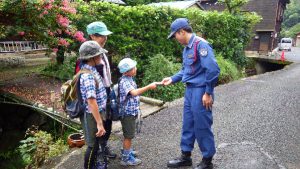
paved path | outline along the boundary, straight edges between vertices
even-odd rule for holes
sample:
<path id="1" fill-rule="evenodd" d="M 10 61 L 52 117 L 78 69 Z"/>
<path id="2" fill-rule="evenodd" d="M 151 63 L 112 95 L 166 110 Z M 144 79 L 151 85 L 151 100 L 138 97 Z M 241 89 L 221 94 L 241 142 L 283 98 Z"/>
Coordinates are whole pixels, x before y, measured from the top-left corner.
<path id="1" fill-rule="evenodd" d="M 300 47 L 292 47 L 292 50 L 290 52 L 286 51 L 285 54 L 285 58 L 289 61 L 300 63 Z"/>
<path id="2" fill-rule="evenodd" d="M 217 154 L 214 160 L 215 169 L 300 169 L 300 78 L 300 64 L 293 64 L 282 70 L 248 78 L 217 87 L 215 92 L 216 98 L 214 106 L 214 129 L 217 146 L 218 144 Z M 181 129 L 181 120 L 183 104 L 183 100 L 179 99 L 171 103 L 168 108 L 144 119 L 144 124 L 142 133 L 134 140 L 134 146 L 139 152 L 139 156 L 143 161 L 142 165 L 131 168 L 141 169 L 161 169 L 166 168 L 166 161 L 180 154 L 179 141 Z M 57 168 L 64 169 L 81 169 L 83 164 L 82 157 L 82 149 L 77 149 L 67 157 L 64 157 L 64 161 L 55 167 Z M 115 152 L 119 152 L 121 145 L 121 133 L 117 133 L 112 137 L 111 146 Z M 197 147 L 193 153 L 194 167 L 200 159 L 199 150 Z M 119 159 L 111 161 L 110 168 L 115 169 L 123 168 L 119 164 Z M 49 165 L 43 168 L 52 168 L 56 165 Z"/>

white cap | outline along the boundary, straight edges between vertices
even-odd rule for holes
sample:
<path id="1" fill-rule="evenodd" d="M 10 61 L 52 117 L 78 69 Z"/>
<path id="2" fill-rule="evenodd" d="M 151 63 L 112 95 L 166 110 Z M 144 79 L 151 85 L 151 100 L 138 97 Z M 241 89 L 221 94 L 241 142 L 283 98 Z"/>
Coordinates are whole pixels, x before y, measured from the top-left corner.
<path id="1" fill-rule="evenodd" d="M 126 58 L 122 59 L 119 63 L 118 66 L 120 73 L 124 73 L 130 70 L 136 66 L 137 64 L 138 63 L 130 58 Z"/>

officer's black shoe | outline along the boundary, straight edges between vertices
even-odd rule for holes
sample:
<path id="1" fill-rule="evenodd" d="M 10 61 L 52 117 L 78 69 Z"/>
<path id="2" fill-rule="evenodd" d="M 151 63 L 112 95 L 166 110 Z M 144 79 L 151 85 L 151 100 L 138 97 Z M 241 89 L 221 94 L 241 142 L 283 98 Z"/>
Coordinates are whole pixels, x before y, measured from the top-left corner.
<path id="1" fill-rule="evenodd" d="M 213 169 L 213 167 L 212 158 L 203 158 L 201 162 L 200 161 L 200 165 L 199 163 L 195 169 Z"/>
<path id="2" fill-rule="evenodd" d="M 105 146 L 105 152 L 104 150 L 106 157 L 113 159 L 115 159 L 117 156 L 117 154 L 112 152 L 108 146 Z"/>
<path id="3" fill-rule="evenodd" d="M 184 166 L 191 166 L 192 164 L 191 153 L 189 152 L 187 153 L 181 153 L 183 154 L 179 157 L 169 161 L 167 165 L 167 167 L 174 168 L 176 168 Z"/>

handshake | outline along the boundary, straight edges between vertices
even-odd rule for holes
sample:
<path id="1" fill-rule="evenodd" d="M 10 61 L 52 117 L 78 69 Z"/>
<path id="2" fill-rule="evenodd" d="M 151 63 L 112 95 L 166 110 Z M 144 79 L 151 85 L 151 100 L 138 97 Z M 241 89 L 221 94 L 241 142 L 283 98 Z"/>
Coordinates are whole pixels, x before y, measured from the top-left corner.
<path id="1" fill-rule="evenodd" d="M 172 79 L 170 77 L 166 77 L 168 78 L 164 78 L 161 82 L 154 82 L 148 85 L 148 86 L 150 89 L 154 89 L 158 86 L 166 86 L 171 84 L 172 83 Z"/>

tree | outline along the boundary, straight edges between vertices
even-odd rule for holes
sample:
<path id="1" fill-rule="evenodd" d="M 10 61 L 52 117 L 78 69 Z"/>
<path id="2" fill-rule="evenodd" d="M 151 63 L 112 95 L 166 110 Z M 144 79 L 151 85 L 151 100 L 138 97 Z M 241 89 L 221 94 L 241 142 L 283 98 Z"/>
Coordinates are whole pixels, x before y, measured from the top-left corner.
<path id="1" fill-rule="evenodd" d="M 300 23 L 300 0 L 291 0 L 291 2 L 287 7 L 287 9 L 284 14 L 283 28 L 288 29 L 299 23 Z"/>
<path id="2" fill-rule="evenodd" d="M 247 0 L 220 0 L 221 3 L 224 3 L 229 13 L 234 14 L 240 12 L 242 6 L 243 6 L 249 1 Z"/>
<path id="3" fill-rule="evenodd" d="M 287 37 L 292 37 L 292 38 L 296 36 L 296 34 L 300 32 L 300 23 L 299 23 L 295 25 L 284 32 L 284 36 Z"/>

